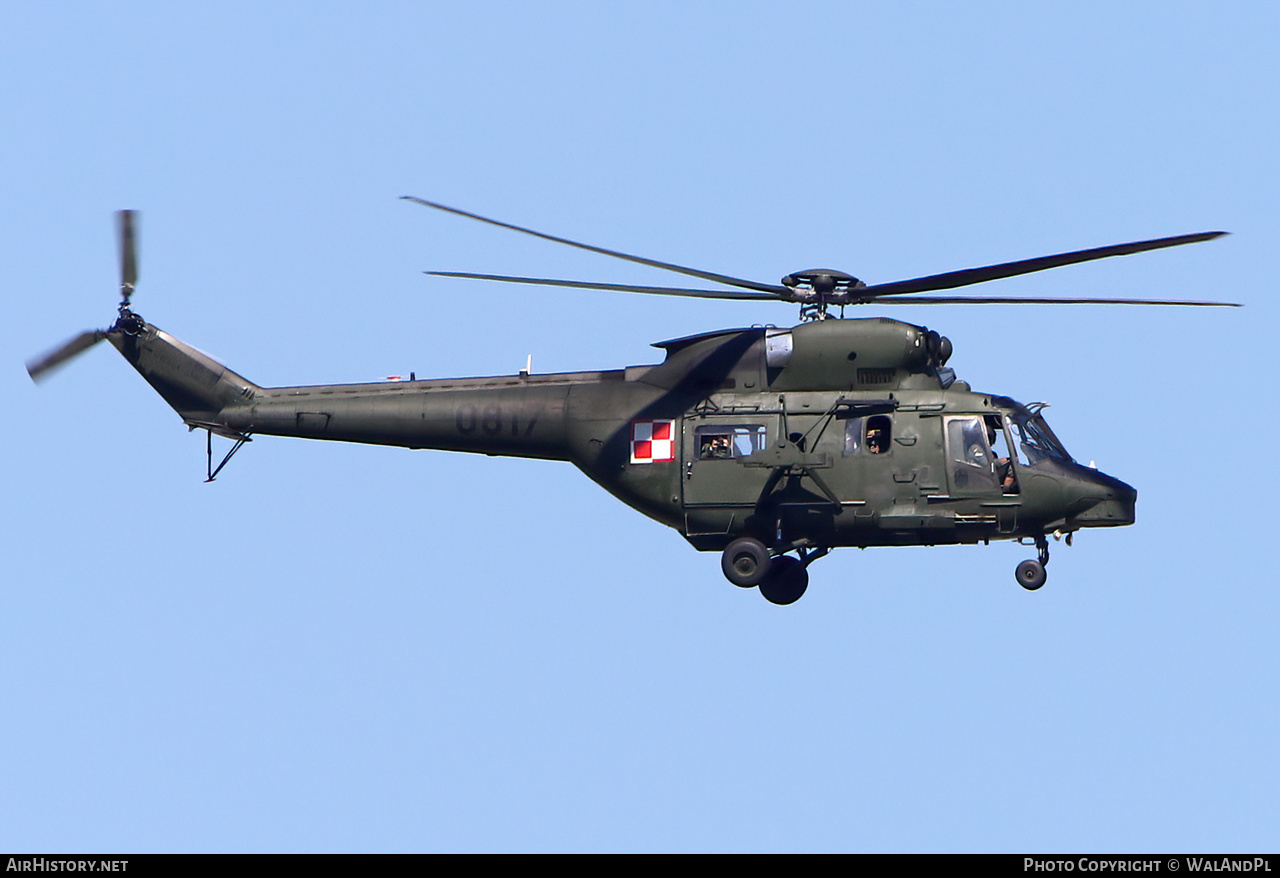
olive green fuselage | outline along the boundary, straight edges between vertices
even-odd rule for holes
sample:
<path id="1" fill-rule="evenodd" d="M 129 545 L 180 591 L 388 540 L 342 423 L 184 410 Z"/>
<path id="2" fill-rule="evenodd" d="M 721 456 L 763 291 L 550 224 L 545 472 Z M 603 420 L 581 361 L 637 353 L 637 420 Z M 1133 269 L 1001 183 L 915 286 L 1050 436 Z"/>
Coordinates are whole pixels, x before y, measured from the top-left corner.
<path id="1" fill-rule="evenodd" d="M 1007 398 L 973 392 L 932 358 L 926 329 L 883 319 L 818 321 L 783 330 L 757 328 L 720 332 L 662 343 L 667 356 L 662 364 L 598 372 L 261 388 L 148 323 L 135 336 L 113 330 L 107 337 L 190 425 L 230 436 L 269 435 L 570 461 L 617 498 L 683 534 L 698 549 L 719 550 L 736 536 L 753 535 L 774 548 L 799 543 L 823 547 L 966 543 L 1132 523 L 1135 492 L 1125 484 L 1072 462 L 1036 413 Z"/>

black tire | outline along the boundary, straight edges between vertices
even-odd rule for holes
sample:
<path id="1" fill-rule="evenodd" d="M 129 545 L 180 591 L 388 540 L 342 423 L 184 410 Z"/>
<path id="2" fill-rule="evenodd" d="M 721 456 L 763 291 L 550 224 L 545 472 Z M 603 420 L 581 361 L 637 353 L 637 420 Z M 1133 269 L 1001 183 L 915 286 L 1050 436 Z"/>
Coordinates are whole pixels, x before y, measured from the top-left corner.
<path id="1" fill-rule="evenodd" d="M 1047 578 L 1047 574 L 1043 566 L 1036 560 L 1025 560 L 1017 565 L 1015 572 L 1015 578 L 1022 587 L 1030 591 L 1036 590 L 1043 586 Z"/>
<path id="2" fill-rule="evenodd" d="M 789 556 L 780 556 L 774 559 L 769 573 L 760 584 L 760 592 L 769 602 L 778 605 L 789 605 L 798 600 L 806 591 L 809 579 L 807 569 L 801 561 Z"/>
<path id="3" fill-rule="evenodd" d="M 736 586 L 747 588 L 756 586 L 765 578 L 771 567 L 771 560 L 767 550 L 761 542 L 753 538 L 745 537 L 734 540 L 728 545 L 722 555 L 722 570 L 726 578 Z"/>

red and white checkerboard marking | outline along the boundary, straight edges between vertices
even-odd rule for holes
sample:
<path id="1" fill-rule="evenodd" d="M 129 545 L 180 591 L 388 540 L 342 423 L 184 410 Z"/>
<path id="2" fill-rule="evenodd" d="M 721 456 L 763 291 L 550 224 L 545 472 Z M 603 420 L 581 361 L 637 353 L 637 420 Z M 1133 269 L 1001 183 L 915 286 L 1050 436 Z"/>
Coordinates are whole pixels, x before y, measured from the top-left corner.
<path id="1" fill-rule="evenodd" d="M 632 425 L 632 433 L 630 463 L 635 464 L 646 464 L 658 462 L 670 462 L 675 460 L 674 422 L 670 420 L 654 420 L 650 421 L 635 421 Z"/>

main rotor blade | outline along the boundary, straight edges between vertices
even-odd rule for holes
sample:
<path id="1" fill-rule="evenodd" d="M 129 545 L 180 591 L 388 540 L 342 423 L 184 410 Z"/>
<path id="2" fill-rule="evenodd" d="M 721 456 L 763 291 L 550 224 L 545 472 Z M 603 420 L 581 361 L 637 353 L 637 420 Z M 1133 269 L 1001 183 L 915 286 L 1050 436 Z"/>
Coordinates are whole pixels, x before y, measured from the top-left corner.
<path id="1" fill-rule="evenodd" d="M 401 198 L 425 206 L 540 238 L 596 253 L 705 280 L 756 291 L 785 296 L 791 293 L 786 287 L 775 284 L 767 284 L 745 279 L 659 261 L 608 249 L 536 231 L 408 195 Z"/>
<path id="2" fill-rule="evenodd" d="M 1214 307 L 1244 307 L 1238 303 L 1210 301 L 1138 299 L 1124 298 L 1057 298 L 1005 297 L 914 296 L 898 296 L 876 297 L 874 303 L 907 304 L 1100 304 L 1135 305 Z"/>
<path id="3" fill-rule="evenodd" d="M 83 332 L 60 346 L 35 359 L 27 361 L 26 368 L 33 381 L 39 381 L 55 368 L 91 347 L 107 336 L 104 332 L 97 330 Z"/>
<path id="4" fill-rule="evenodd" d="M 856 291 L 859 297 L 868 297 L 880 300 L 883 296 L 901 295 L 960 287 L 1044 270 L 1082 262 L 1205 241 L 1228 234 L 1221 231 L 1211 231 L 1114 245 L 956 271 L 890 283 L 871 285 Z"/>
<path id="5" fill-rule="evenodd" d="M 727 290 L 715 290 L 631 285 L 483 274 L 462 272 L 426 271 L 427 275 L 537 285 L 667 295 L 740 300 L 779 300 L 781 294 Z M 789 296 L 791 292 L 781 287 Z"/>
<path id="6" fill-rule="evenodd" d="M 121 287 L 122 297 L 127 301 L 135 288 L 137 280 L 137 263 L 135 233 L 135 217 L 137 210 L 119 210 L 117 214 L 117 229 L 120 252 L 121 278 Z"/>

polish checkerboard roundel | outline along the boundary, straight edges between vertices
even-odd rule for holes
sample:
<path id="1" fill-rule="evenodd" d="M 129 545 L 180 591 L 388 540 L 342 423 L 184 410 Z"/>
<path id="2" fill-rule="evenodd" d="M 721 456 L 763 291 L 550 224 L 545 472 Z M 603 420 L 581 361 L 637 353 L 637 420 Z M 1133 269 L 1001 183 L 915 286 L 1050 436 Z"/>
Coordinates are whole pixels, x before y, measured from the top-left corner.
<path id="1" fill-rule="evenodd" d="M 661 462 L 670 462 L 675 460 L 675 447 L 674 424 L 673 420 L 640 420 L 632 423 L 632 432 L 630 462 L 634 464 L 647 464 Z"/>

